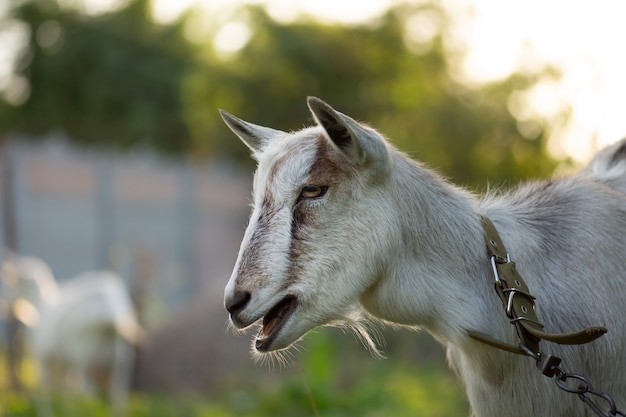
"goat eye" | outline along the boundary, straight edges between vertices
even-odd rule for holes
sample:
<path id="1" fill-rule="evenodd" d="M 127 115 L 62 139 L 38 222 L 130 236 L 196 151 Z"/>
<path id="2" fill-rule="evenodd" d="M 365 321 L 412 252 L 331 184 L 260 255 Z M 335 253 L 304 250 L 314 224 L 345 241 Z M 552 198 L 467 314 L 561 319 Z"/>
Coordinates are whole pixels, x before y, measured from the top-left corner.
<path id="1" fill-rule="evenodd" d="M 313 199 L 321 197 L 327 192 L 328 188 L 327 186 L 321 186 L 311 185 L 309 186 L 305 186 L 302 190 L 300 195 L 300 199 Z"/>

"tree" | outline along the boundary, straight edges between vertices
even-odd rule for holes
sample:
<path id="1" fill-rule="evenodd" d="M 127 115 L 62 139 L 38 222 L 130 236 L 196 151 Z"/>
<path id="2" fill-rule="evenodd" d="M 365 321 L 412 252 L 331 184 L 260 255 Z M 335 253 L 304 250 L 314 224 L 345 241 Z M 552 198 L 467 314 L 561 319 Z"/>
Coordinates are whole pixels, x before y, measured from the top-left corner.
<path id="1" fill-rule="evenodd" d="M 250 121 L 286 130 L 299 129 L 310 118 L 305 105 L 306 95 L 319 95 L 338 109 L 377 127 L 400 147 L 444 172 L 458 182 L 471 185 L 550 173 L 556 164 L 545 152 L 547 129 L 541 120 L 524 121 L 533 125 L 525 137 L 519 133 L 519 123 L 506 108 L 510 94 L 528 89 L 543 78 L 555 76 L 552 70 L 542 67 L 532 74 L 514 74 L 507 80 L 474 88 L 457 83 L 450 75 L 450 57 L 445 47 L 446 11 L 437 5 L 395 5 L 376 24 L 348 27 L 301 19 L 291 24 L 277 23 L 260 6 L 242 8 L 253 34 L 247 45 L 230 59 L 221 59 L 209 43 L 195 44 L 184 37 L 186 17 L 168 25 L 156 24 L 149 15 L 149 0 L 133 0 L 118 11 L 96 17 L 61 8 L 54 0 L 27 0 L 13 10 L 13 17 L 29 25 L 31 34 L 28 48 L 23 52 L 19 72 L 31 85 L 31 94 L 24 104 L 12 110 L 2 124 L 5 131 L 10 128 L 34 134 L 62 128 L 75 140 L 87 144 L 108 144 L 126 148 L 143 143 L 164 151 L 191 154 L 199 157 L 233 155 L 247 159 L 247 150 L 233 139 L 218 117 L 217 108 L 226 109 Z M 418 48 L 413 48 L 407 33 L 415 16 L 440 21 L 439 30 Z"/>
<path id="2" fill-rule="evenodd" d="M 30 34 L 28 46 L 21 56 L 18 73 L 27 79 L 30 86 L 30 95 L 23 105 L 12 110 L 4 127 L 37 135 L 53 129 L 63 129 L 75 140 L 88 145 L 112 145 L 126 148 L 142 144 L 148 144 L 169 152 L 182 152 L 189 147 L 189 133 L 181 115 L 180 86 L 185 74 L 194 63 L 195 49 L 184 37 L 184 19 L 169 25 L 160 25 L 151 20 L 149 0 L 132 0 L 122 10 L 97 16 L 85 16 L 74 10 L 63 9 L 55 0 L 40 1 L 25 1 L 12 11 L 12 18 L 27 24 Z"/>
<path id="3" fill-rule="evenodd" d="M 438 16 L 441 22 L 446 22 L 445 11 L 437 6 L 412 6 L 400 5 L 388 11 L 377 24 L 349 28 L 312 21 L 300 21 L 287 25 L 276 23 L 260 8 L 248 8 L 249 19 L 253 32 L 252 40 L 233 59 L 222 61 L 212 55 L 207 63 L 213 70 L 192 73 L 187 79 L 184 92 L 187 120 L 198 151 L 208 153 L 224 151 L 240 154 L 248 152 L 227 133 L 214 109 L 220 107 L 253 122 L 285 130 L 299 129 L 310 118 L 304 102 L 307 95 L 319 96 L 341 111 L 359 119 L 367 121 L 387 135 L 402 149 L 442 170 L 456 181 L 470 185 L 485 184 L 487 180 L 499 182 L 514 178 L 549 174 L 556 164 L 545 152 L 546 128 L 539 119 L 534 122 L 534 136 L 527 138 L 520 134 L 517 121 L 507 109 L 507 101 L 512 93 L 528 89 L 543 78 L 557 76 L 550 68 L 541 68 L 534 74 L 515 74 L 505 80 L 477 88 L 471 88 L 454 81 L 450 75 L 449 60 L 444 47 L 444 28 L 417 54 L 408 47 L 406 28 L 411 18 L 422 13 Z"/>

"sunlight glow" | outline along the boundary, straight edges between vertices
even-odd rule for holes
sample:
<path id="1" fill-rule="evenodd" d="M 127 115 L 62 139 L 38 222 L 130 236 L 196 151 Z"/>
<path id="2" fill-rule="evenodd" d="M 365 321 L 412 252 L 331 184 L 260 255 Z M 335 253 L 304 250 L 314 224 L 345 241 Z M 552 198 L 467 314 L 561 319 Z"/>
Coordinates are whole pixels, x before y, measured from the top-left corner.
<path id="1" fill-rule="evenodd" d="M 18 53 L 21 50 L 27 45 L 29 33 L 26 26 L 13 21 L 7 21 L 0 30 L 0 45 L 6 46 L 0 49 L 0 93 L 11 105 L 18 105 L 22 103 L 27 99 L 30 89 L 24 79 L 13 74 L 13 68 L 17 65 Z"/>
<path id="2" fill-rule="evenodd" d="M 216 51 L 221 57 L 226 58 L 234 54 L 247 44 L 252 34 L 251 30 L 247 24 L 243 22 L 238 22 L 234 21 L 225 24 L 219 29 L 214 38 L 213 43 Z"/>
<path id="3" fill-rule="evenodd" d="M 523 2 L 504 2 L 497 0 L 440 0 L 454 17 L 455 26 L 449 29 L 452 35 L 448 42 L 452 50 L 467 50 L 457 68 L 459 78 L 470 83 L 482 83 L 503 78 L 516 70 L 531 71 L 549 64 L 561 71 L 562 79 L 557 83 L 541 83 L 517 103 L 518 111 L 539 115 L 549 122 L 555 117 L 555 111 L 566 105 L 571 109 L 571 118 L 564 129 L 551 131 L 550 152 L 559 157 L 570 157 L 581 163 L 586 161 L 596 149 L 618 140 L 626 135 L 626 57 L 622 52 L 626 28 L 621 21 L 626 13 L 626 3 L 607 0 L 599 0 L 591 9 L 587 3 L 534 0 Z M 234 2 L 227 0 L 197 0 L 197 4 L 208 10 L 231 9 L 244 2 L 265 5 L 272 16 L 285 24 L 302 15 L 312 15 L 324 21 L 353 24 L 374 19 L 398 0 L 379 0 L 364 2 L 360 0 L 255 0 Z M 432 32 L 435 20 L 418 17 L 407 26 L 407 46 L 419 54 Z M 227 49 L 236 50 L 237 45 L 244 45 L 236 33 L 240 29 L 229 28 L 235 39 Z M 526 129 L 525 135 L 533 135 L 533 127 L 522 119 L 520 127 Z M 157 4 L 180 4 L 193 1 L 155 0 Z M 220 31 L 224 37 L 229 33 Z"/>
<path id="4" fill-rule="evenodd" d="M 253 3 L 260 3 L 267 4 L 273 16 L 283 16 L 283 22 L 290 16 L 296 17 L 298 13 L 314 16 L 324 22 L 340 22 L 344 24 L 352 24 L 365 22 L 378 16 L 384 12 L 389 6 L 390 0 L 370 0 L 366 1 L 358 0 L 343 0 L 341 1 L 333 0 L 258 0 Z M 211 0 L 204 0 L 204 2 L 211 2 Z"/>
<path id="5" fill-rule="evenodd" d="M 592 5 L 574 2 L 530 0 L 523 2 L 503 2 L 495 0 L 448 0 L 453 7 L 470 9 L 472 16 L 461 23 L 458 31 L 469 51 L 462 64 L 463 75 L 470 81 L 481 82 L 502 78 L 519 68 L 531 70 L 545 64 L 553 65 L 561 71 L 563 77 L 557 85 L 538 86 L 527 98 L 525 105 L 548 118 L 559 103 L 571 106 L 571 119 L 564 130 L 552 132 L 549 150 L 557 156 L 569 156 L 580 163 L 586 161 L 596 149 L 618 140 L 626 134 L 626 57 L 623 53 L 623 41 L 626 37 L 626 28 L 621 21 L 626 12 L 626 3 L 601 0 Z"/>
<path id="6" fill-rule="evenodd" d="M 530 71 L 548 64 L 562 72 L 562 79 L 556 84 L 539 85 L 524 97 L 516 97 L 508 106 L 518 113 L 537 113 L 549 121 L 557 107 L 563 104 L 571 108 L 571 118 L 564 129 L 551 132 L 550 151 L 559 157 L 568 156 L 579 162 L 585 162 L 596 149 L 626 136 L 626 56 L 623 52 L 623 41 L 626 37 L 626 26 L 622 21 L 626 13 L 626 2 L 599 0 L 591 6 L 584 2 L 530 0 L 523 2 L 503 2 L 499 0 L 439 0 L 454 18 L 454 26 L 450 27 L 447 43 L 450 50 L 467 50 L 458 61 L 455 76 L 465 82 L 477 84 L 503 78 L 515 70 Z M 213 25 L 214 43 L 217 52 L 225 56 L 234 54 L 250 40 L 251 30 L 232 11 L 243 3 L 264 5 L 273 18 L 286 23 L 303 16 L 312 16 L 326 22 L 338 22 L 350 25 L 375 20 L 386 8 L 401 1 L 399 0 L 228 0 L 153 0 L 153 12 L 157 21 L 172 22 L 191 6 L 203 11 L 207 18 L 205 25 Z M 23 36 L 18 28 L 4 28 L 0 33 L 0 42 L 15 46 L 9 50 L 0 49 L 0 92 L 11 95 L 13 102 L 20 102 L 26 91 L 18 79 L 11 79 L 12 54 Z M 407 46 L 419 54 L 435 28 L 435 21 L 422 16 L 407 25 Z M 92 14 L 114 10 L 124 4 L 126 0 L 61 0 Z M 46 41 L 53 47 L 57 38 L 51 25 Z M 229 16 L 228 10 L 233 18 L 216 20 L 215 16 Z"/>
<path id="7" fill-rule="evenodd" d="M 117 10 L 127 3 L 128 0 L 58 0 L 59 4 L 63 7 L 75 9 L 90 15 L 96 15 L 111 12 Z"/>
<path id="8" fill-rule="evenodd" d="M 407 46 L 412 52 L 419 54 L 429 50 L 433 39 L 441 29 L 441 20 L 438 14 L 433 11 L 424 11 L 408 18 L 406 24 L 405 30 L 406 34 L 405 35 Z"/>

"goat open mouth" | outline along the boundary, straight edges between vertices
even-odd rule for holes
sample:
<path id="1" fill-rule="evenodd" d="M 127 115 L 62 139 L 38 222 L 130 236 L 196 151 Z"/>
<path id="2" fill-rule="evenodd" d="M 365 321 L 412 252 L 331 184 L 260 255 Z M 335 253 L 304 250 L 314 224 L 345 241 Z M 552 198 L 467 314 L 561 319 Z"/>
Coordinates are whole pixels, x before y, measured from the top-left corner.
<path id="1" fill-rule="evenodd" d="M 262 327 L 256 338 L 255 347 L 259 352 L 267 351 L 270 344 L 285 323 L 295 310 L 298 304 L 296 296 L 289 295 L 276 304 L 263 318 L 262 323 Z"/>

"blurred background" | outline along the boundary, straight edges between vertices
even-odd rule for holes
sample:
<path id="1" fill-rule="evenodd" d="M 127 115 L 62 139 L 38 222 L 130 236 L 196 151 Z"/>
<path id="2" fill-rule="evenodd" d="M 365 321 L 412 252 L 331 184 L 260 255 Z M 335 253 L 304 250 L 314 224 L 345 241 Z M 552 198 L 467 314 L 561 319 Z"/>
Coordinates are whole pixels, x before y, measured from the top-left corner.
<path id="1" fill-rule="evenodd" d="M 113 269 L 123 276 L 148 337 L 137 353 L 128 414 L 132 416 L 452 416 L 469 414 L 463 390 L 446 367 L 444 350 L 426 334 L 383 329 L 385 360 L 374 359 L 351 335 L 321 328 L 305 338 L 288 366 L 255 364 L 248 355 L 250 336 L 229 333 L 221 298 L 247 221 L 253 164 L 244 145 L 223 125 L 216 109 L 222 108 L 248 121 L 288 131 L 312 123 L 304 101 L 307 95 L 319 96 L 339 110 L 376 127 L 404 151 L 442 172 L 456 183 L 477 191 L 572 170 L 587 161 L 595 150 L 626 135 L 626 61 L 620 44 L 626 36 L 621 2 L 599 1 L 591 8 L 565 1 L 502 2 L 486 0 L 344 0 L 186 1 L 164 0 L 0 0 L 0 191 L 2 195 L 0 233 L 2 247 L 46 261 L 60 283 L 88 270 Z M 0 416 L 36 416 L 32 388 L 38 383 L 18 326 L 4 317 L 0 361 Z M 105 396 L 77 402 L 71 413 L 90 416 L 109 415 Z"/>

